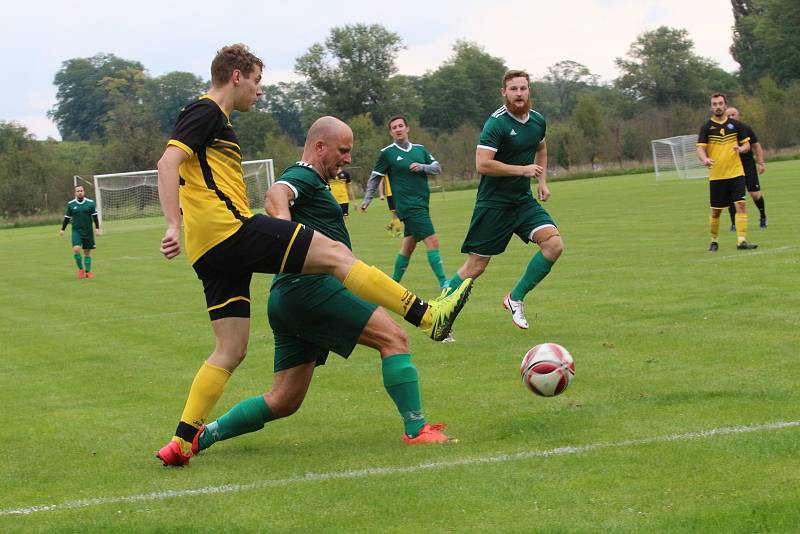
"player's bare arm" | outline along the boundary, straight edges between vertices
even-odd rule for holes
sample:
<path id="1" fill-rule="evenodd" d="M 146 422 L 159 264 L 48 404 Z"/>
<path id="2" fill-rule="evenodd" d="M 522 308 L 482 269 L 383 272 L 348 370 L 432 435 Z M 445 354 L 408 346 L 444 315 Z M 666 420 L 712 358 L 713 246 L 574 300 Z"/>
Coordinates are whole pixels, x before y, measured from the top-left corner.
<path id="1" fill-rule="evenodd" d="M 265 199 L 265 210 L 268 215 L 272 217 L 287 220 L 291 220 L 290 206 L 295 197 L 294 191 L 287 185 L 279 182 L 273 185 L 267 192 Z"/>
<path id="2" fill-rule="evenodd" d="M 753 143 L 752 146 L 756 159 L 758 172 L 759 174 L 763 174 L 765 171 L 765 165 L 764 154 L 763 149 L 760 143 Z"/>
<path id="3" fill-rule="evenodd" d="M 494 151 L 480 147 L 476 149 L 476 170 L 481 174 L 493 176 L 503 176 L 516 177 L 521 176 L 534 177 L 538 177 L 542 174 L 544 170 L 540 165 L 533 163 L 526 165 L 511 165 L 496 160 Z"/>
<path id="4" fill-rule="evenodd" d="M 167 228 L 161 242 L 160 251 L 167 259 L 171 259 L 180 254 L 180 240 L 181 218 L 179 195 L 179 184 L 180 178 L 179 171 L 180 165 L 190 156 L 183 150 L 174 146 L 168 146 L 157 165 L 158 173 L 158 188 L 160 204 L 166 220 Z"/>
<path id="5" fill-rule="evenodd" d="M 738 153 L 741 154 L 749 152 L 751 148 L 750 145 L 749 141 L 747 141 L 737 146 L 733 147 L 733 150 Z"/>
<path id="6" fill-rule="evenodd" d="M 537 182 L 537 196 L 539 200 L 544 202 L 548 200 L 551 194 L 547 185 L 546 178 L 547 180 L 547 151 L 546 142 L 542 140 L 537 149 L 535 156 L 535 164 L 542 168 L 539 175 L 536 176 Z"/>
<path id="7" fill-rule="evenodd" d="M 704 146 L 698 146 L 696 150 L 699 159 L 702 164 L 707 167 L 712 167 L 715 162 L 712 159 L 708 158 L 706 150 Z"/>

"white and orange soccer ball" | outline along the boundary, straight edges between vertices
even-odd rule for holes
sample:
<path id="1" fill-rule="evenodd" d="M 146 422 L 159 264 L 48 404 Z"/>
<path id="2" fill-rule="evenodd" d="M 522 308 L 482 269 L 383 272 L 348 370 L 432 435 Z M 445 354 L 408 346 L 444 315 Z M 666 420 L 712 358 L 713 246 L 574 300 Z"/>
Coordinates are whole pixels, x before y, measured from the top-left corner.
<path id="1" fill-rule="evenodd" d="M 529 390 L 538 395 L 546 397 L 552 397 L 560 394 L 567 389 L 575 374 L 575 364 L 571 355 L 563 346 L 553 343 L 542 343 L 531 348 L 524 356 L 520 368 L 523 383 Z"/>

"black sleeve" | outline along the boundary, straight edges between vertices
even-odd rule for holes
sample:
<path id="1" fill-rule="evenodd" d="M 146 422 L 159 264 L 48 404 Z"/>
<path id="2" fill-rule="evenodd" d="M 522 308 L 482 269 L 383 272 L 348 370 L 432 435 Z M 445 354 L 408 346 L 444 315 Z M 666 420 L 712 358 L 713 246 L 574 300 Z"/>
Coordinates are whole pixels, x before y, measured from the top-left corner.
<path id="1" fill-rule="evenodd" d="M 178 141 L 190 148 L 193 152 L 197 152 L 203 147 L 207 145 L 209 141 L 219 129 L 224 114 L 213 101 L 206 99 L 192 104 L 183 110 L 179 116 L 173 129 L 170 139 Z"/>
<path id="2" fill-rule="evenodd" d="M 709 123 L 704 123 L 701 127 L 698 136 L 698 143 L 705 144 L 709 143 L 708 142 L 708 129 L 707 124 Z"/>
<path id="3" fill-rule="evenodd" d="M 99 218 L 97 213 L 96 212 L 92 214 L 92 216 L 93 220 L 97 229 L 100 229 L 100 223 Z"/>
<path id="4" fill-rule="evenodd" d="M 65 230 L 70 221 L 70 217 L 66 216 L 65 216 L 62 222 L 61 231 Z"/>
<path id="5" fill-rule="evenodd" d="M 750 141 L 749 141 L 751 145 L 759 142 L 757 137 L 753 129 L 748 125 L 746 125 L 747 134 L 750 139 Z"/>

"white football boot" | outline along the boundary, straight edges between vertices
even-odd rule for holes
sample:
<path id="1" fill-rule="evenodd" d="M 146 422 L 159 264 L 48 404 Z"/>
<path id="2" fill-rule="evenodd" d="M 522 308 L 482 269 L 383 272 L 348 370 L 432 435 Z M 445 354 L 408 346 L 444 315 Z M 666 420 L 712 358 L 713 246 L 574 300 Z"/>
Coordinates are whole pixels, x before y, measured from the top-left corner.
<path id="1" fill-rule="evenodd" d="M 513 323 L 520 329 L 528 329 L 529 325 L 524 313 L 524 305 L 522 301 L 511 300 L 510 293 L 504 296 L 502 304 L 505 309 L 511 311 Z"/>

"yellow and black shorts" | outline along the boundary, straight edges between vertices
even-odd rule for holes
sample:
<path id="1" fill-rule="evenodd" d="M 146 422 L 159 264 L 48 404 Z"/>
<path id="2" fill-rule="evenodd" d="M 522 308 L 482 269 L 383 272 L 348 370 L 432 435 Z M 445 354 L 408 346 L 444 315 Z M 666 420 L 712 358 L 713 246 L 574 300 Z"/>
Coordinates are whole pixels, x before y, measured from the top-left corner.
<path id="1" fill-rule="evenodd" d="M 250 300 L 249 285 L 253 273 L 275 274 L 280 273 L 301 273 L 314 231 L 298 223 L 258 214 L 246 220 L 238 231 L 202 255 L 193 265 L 198 277 L 203 283 L 208 312 L 211 320 L 229 317 L 250 317 Z"/>

